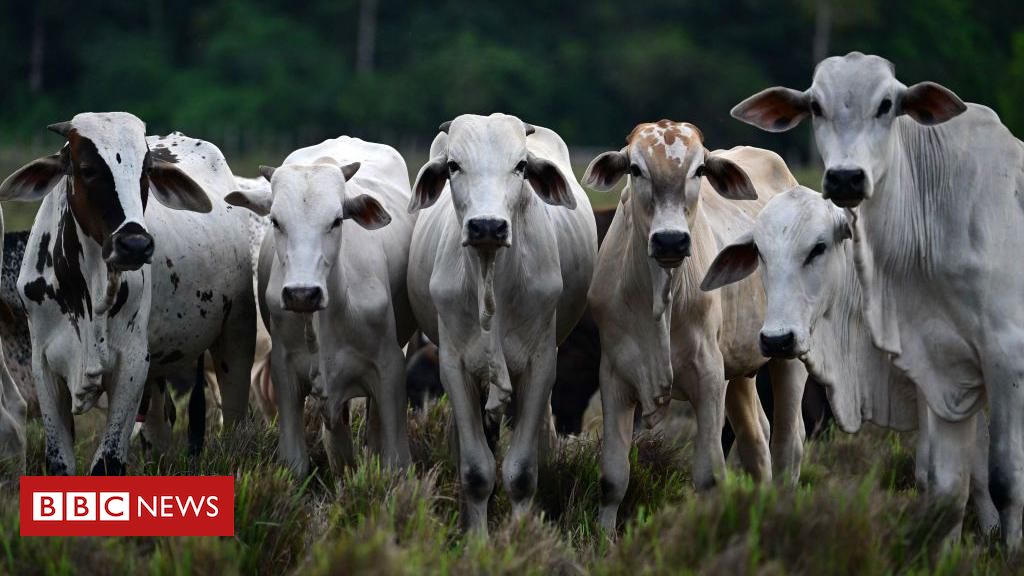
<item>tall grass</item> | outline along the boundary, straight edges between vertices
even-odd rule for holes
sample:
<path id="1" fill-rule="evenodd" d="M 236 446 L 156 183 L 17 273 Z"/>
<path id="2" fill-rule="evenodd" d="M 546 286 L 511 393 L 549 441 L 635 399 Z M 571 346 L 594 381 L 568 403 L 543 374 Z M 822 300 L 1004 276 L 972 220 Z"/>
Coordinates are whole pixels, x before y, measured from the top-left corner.
<path id="1" fill-rule="evenodd" d="M 462 535 L 458 528 L 458 485 L 447 444 L 451 414 L 444 401 L 411 419 L 410 430 L 414 464 L 409 470 L 392 470 L 364 452 L 337 480 L 323 468 L 303 483 L 295 480 L 275 462 L 276 431 L 253 422 L 210 439 L 201 457 L 188 457 L 183 430 L 176 430 L 171 450 L 159 459 L 134 446 L 129 474 L 229 474 L 236 477 L 235 536 L 228 538 L 19 538 L 17 492 L 11 484 L 0 487 L 0 573 L 21 574 L 153 573 L 158 574 L 413 574 L 436 573 L 467 574 L 907 574 L 1020 573 L 1024 566 L 969 528 L 962 543 L 944 549 L 939 539 L 949 517 L 947 509 L 927 505 L 913 486 L 912 436 L 871 430 L 854 437 L 835 432 L 809 445 L 800 486 L 757 485 L 734 470 L 718 490 L 694 494 L 688 474 L 692 450 L 685 438 L 669 438 L 655 431 L 638 434 L 632 454 L 631 484 L 621 509 L 622 529 L 615 544 L 597 529 L 596 512 L 600 500 L 599 441 L 592 433 L 562 441 L 559 451 L 542 467 L 534 514 L 514 520 L 501 486 L 491 504 L 490 539 Z M 79 464 L 90 458 L 101 420 L 95 419 L 80 423 Z M 29 429 L 29 473 L 43 473 L 42 434 L 36 422 Z M 316 441 L 316 424 L 309 425 L 309 441 Z M 362 421 L 358 414 L 352 419 L 359 437 Z"/>

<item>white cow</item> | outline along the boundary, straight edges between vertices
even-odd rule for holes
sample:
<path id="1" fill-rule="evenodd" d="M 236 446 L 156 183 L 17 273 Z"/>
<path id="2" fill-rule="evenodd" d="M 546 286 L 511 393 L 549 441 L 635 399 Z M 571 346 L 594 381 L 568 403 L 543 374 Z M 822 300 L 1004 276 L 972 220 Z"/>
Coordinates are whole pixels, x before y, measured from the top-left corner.
<path id="1" fill-rule="evenodd" d="M 821 61 L 807 92 L 773 87 L 749 98 L 733 109 L 732 116 L 770 131 L 787 130 L 812 114 L 816 143 L 825 165 L 824 196 L 847 210 L 853 226 L 856 272 L 864 293 L 867 322 L 875 345 L 891 354 L 894 364 L 917 384 L 928 405 L 929 479 L 933 496 L 953 499 L 962 511 L 968 495 L 970 459 L 978 441 L 974 419 L 988 400 L 990 422 L 989 483 L 992 499 L 999 510 L 1004 541 L 1013 548 L 1019 546 L 1024 505 L 1024 307 L 1020 303 L 1024 280 L 1018 261 L 1024 250 L 1024 213 L 1019 192 L 1024 188 L 1024 148 L 988 107 L 964 103 L 948 89 L 927 81 L 907 87 L 895 78 L 893 65 L 883 58 L 854 53 Z M 960 522 L 950 534 L 959 536 Z"/>
<path id="2" fill-rule="evenodd" d="M 712 153 L 705 149 L 701 132 L 691 124 L 664 120 L 635 127 L 622 150 L 603 153 L 592 161 L 584 177 L 584 185 L 603 191 L 611 190 L 622 177 L 629 174 L 616 215 L 601 250 L 589 301 L 599 328 L 602 349 L 600 379 L 604 423 L 601 522 L 606 531 L 614 533 L 618 506 L 625 494 L 629 477 L 629 453 L 637 404 L 650 425 L 659 420 L 671 398 L 688 399 L 695 407 L 698 425 L 693 477 L 697 488 L 708 488 L 720 481 L 726 467 L 720 438 L 726 411 L 736 431 L 741 460 L 756 480 L 772 478 L 765 419 L 755 390 L 754 375 L 766 361 L 758 347 L 758 333 L 764 312 L 764 297 L 759 278 L 748 279 L 717 293 L 703 293 L 698 285 L 720 247 L 751 225 L 767 199 L 797 183 L 782 160 L 774 152 L 744 147 Z M 776 360 L 769 363 L 775 400 L 775 428 L 771 441 L 777 472 L 798 478 L 804 433 L 799 407 L 806 375 L 799 361 Z"/>
<path id="3" fill-rule="evenodd" d="M 13 462 L 15 471 L 23 471 L 25 466 L 25 425 L 27 413 L 27 404 L 7 367 L 4 355 L 0 352 L 0 461 Z M 0 254 L 3 254 L 4 228 L 2 211 L 0 211 Z"/>
<path id="4" fill-rule="evenodd" d="M 708 271 L 701 288 L 709 291 L 745 278 L 760 268 L 767 300 L 767 311 L 761 333 L 762 351 L 768 357 L 799 358 L 813 377 L 823 385 L 839 427 L 847 433 L 856 433 L 864 422 L 898 430 L 911 430 L 918 426 L 918 411 L 927 409 L 924 400 L 918 404 L 916 387 L 889 361 L 889 355 L 873 345 L 864 314 L 864 297 L 856 278 L 851 230 L 845 213 L 808 188 L 798 186 L 770 200 L 758 216 L 755 227 L 721 250 Z M 972 495 L 984 531 L 998 527 L 998 516 L 988 494 L 987 447 L 973 450 Z M 928 455 L 927 417 L 921 417 L 917 448 L 916 475 L 919 486 L 927 486 Z"/>
<path id="5" fill-rule="evenodd" d="M 462 115 L 442 126 L 430 149 L 430 159 L 419 171 L 410 210 L 422 210 L 415 228 L 409 262 L 410 298 L 422 331 L 439 346 L 442 382 L 453 408 L 457 430 L 463 525 L 486 533 L 487 503 L 495 482 L 495 461 L 484 435 L 482 408 L 499 412 L 511 399 L 516 417 L 512 440 L 503 464 L 504 483 L 517 514 L 525 512 L 537 487 L 538 452 L 553 438 L 549 399 L 554 382 L 557 345 L 565 338 L 584 312 L 597 246 L 594 218 L 585 193 L 573 179 L 567 147 L 558 135 L 549 129 L 531 126 L 512 116 L 496 114 L 490 116 Z"/>
<path id="6" fill-rule="evenodd" d="M 179 135 L 146 138 L 144 123 L 128 113 L 85 113 L 50 128 L 68 140 L 59 153 L 32 161 L 0 184 L 0 200 L 43 200 L 32 229 L 18 282 L 27 309 L 33 345 L 33 370 L 46 436 L 46 460 L 50 474 L 75 474 L 72 414 L 89 410 L 104 391 L 109 399 L 107 427 L 90 467 L 93 474 L 124 474 L 129 440 L 145 386 L 168 374 L 194 374 L 197 357 L 211 348 L 223 386 L 225 418 L 233 423 L 245 416 L 253 345 L 255 312 L 244 213 L 227 206 L 221 199 L 235 184 L 220 150 L 211 144 Z M 149 439 L 165 437 L 162 395 L 153 392 L 146 421 Z"/>
<path id="7" fill-rule="evenodd" d="M 304 437 L 303 409 L 305 398 L 311 394 L 323 403 L 323 437 L 332 468 L 337 472 L 354 458 L 349 426 L 348 401 L 355 397 L 369 396 L 375 408 L 371 421 L 380 427 L 372 436 L 381 438 L 384 461 L 402 466 L 410 461 L 407 433 L 404 357 L 402 350 L 414 327 L 406 290 L 408 252 L 414 219 L 404 209 L 411 197 L 407 167 L 401 156 L 389 146 L 344 136 L 292 152 L 280 168 L 262 168 L 272 188 L 235 191 L 227 201 L 270 217 L 272 225 L 260 250 L 259 279 L 260 307 L 272 337 L 271 368 L 280 426 L 279 455 L 298 477 L 308 475 L 309 460 Z M 349 218 L 357 225 L 343 224 Z"/>

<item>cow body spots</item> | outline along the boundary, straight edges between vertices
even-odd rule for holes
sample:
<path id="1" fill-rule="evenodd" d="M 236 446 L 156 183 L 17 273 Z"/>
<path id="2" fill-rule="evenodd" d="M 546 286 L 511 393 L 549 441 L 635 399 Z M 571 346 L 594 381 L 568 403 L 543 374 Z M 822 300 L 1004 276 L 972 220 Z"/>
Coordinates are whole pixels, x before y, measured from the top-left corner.
<path id="1" fill-rule="evenodd" d="M 51 237 L 49 233 L 43 233 L 41 236 L 37 257 L 36 268 L 37 273 L 42 274 L 45 267 L 52 267 L 52 255 L 49 248 Z"/>
<path id="2" fill-rule="evenodd" d="M 42 304 L 46 295 L 48 286 L 45 279 L 42 276 L 25 285 L 23 292 L 26 298 L 37 304 Z"/>
<path id="3" fill-rule="evenodd" d="M 151 154 L 153 159 L 160 160 L 173 164 L 177 164 L 179 161 L 178 156 L 165 146 L 161 145 L 158 145 L 151 149 Z M 172 143 L 172 146 L 176 146 L 178 143 Z"/>
<path id="4" fill-rule="evenodd" d="M 653 173 L 667 170 L 671 171 L 686 165 L 688 156 L 703 150 L 703 135 L 698 129 L 690 123 L 661 120 L 656 123 L 645 123 L 637 125 L 627 138 L 627 144 L 642 151 L 648 163 L 649 170 Z"/>
<path id="5" fill-rule="evenodd" d="M 213 291 L 197 291 L 196 295 L 200 300 L 202 302 L 211 302 L 213 298 Z"/>
<path id="6" fill-rule="evenodd" d="M 179 286 L 180 281 L 180 277 L 177 272 L 172 272 L 170 276 L 170 280 L 172 284 L 172 293 L 176 293 Z"/>

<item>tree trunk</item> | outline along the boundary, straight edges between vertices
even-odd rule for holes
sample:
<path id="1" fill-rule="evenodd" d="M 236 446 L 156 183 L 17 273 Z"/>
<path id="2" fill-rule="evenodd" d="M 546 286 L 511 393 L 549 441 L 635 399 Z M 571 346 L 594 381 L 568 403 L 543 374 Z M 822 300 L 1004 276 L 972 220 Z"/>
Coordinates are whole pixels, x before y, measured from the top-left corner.
<path id="1" fill-rule="evenodd" d="M 43 5 L 37 4 L 33 17 L 29 64 L 29 91 L 33 94 L 41 94 L 43 87 L 43 75 L 46 33 L 46 28 L 44 24 Z"/>
<path id="2" fill-rule="evenodd" d="M 361 0 L 357 36 L 357 48 L 356 69 L 357 73 L 372 73 L 374 68 L 374 57 L 376 36 L 377 0 Z"/>
<path id="3" fill-rule="evenodd" d="M 828 56 L 829 44 L 832 21 L 832 0 L 815 0 L 815 26 L 812 49 L 813 63 L 815 65 Z M 810 164 L 818 164 L 820 160 L 812 130 L 810 138 L 808 159 Z"/>

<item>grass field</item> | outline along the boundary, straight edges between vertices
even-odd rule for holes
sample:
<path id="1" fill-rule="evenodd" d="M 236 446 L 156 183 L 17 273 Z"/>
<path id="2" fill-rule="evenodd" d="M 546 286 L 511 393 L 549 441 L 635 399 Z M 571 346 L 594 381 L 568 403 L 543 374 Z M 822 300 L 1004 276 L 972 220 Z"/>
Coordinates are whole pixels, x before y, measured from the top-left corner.
<path id="1" fill-rule="evenodd" d="M 491 503 L 490 541 L 460 534 L 457 523 L 458 487 L 447 444 L 448 407 L 442 400 L 424 417 L 412 417 L 410 430 L 414 467 L 406 472 L 386 470 L 366 454 L 340 479 L 332 478 L 319 445 L 310 452 L 319 472 L 305 483 L 295 482 L 275 461 L 276 430 L 256 423 L 213 437 L 197 461 L 186 456 L 183 426 L 178 425 L 172 450 L 159 461 L 133 443 L 129 474 L 224 474 L 236 476 L 235 538 L 19 538 L 17 492 L 12 484 L 0 486 L 0 574 L 350 574 L 666 574 L 911 574 L 1020 573 L 1024 567 L 1018 558 L 1007 558 L 967 519 L 964 542 L 944 550 L 937 537 L 944 529 L 945 508 L 928 508 L 913 486 L 912 435 L 869 430 L 853 437 L 833 432 L 809 444 L 799 487 L 756 485 L 734 470 L 722 487 L 707 493 L 694 493 L 688 477 L 691 449 L 688 434 L 644 432 L 636 440 L 629 491 L 621 509 L 622 530 L 615 545 L 599 532 L 595 519 L 599 500 L 599 440 L 592 431 L 565 441 L 542 469 L 533 515 L 517 521 L 510 518 L 510 504 L 500 487 Z M 95 413 L 79 418 L 78 466 L 87 465 L 101 419 Z M 38 423 L 29 425 L 29 474 L 43 473 L 43 435 Z M 316 440 L 315 423 L 309 424 L 308 440 Z"/>

